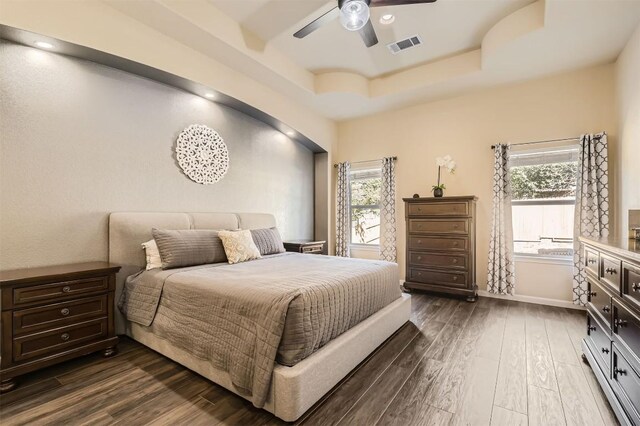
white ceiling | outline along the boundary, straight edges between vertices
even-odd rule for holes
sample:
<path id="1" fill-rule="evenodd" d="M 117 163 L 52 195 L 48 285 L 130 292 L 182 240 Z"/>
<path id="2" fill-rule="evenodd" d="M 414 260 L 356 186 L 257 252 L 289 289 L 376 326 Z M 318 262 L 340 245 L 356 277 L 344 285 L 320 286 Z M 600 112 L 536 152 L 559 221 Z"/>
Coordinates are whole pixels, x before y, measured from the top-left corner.
<path id="1" fill-rule="evenodd" d="M 292 33 L 337 5 L 335 1 L 317 0 L 102 0 L 114 8 L 195 50 L 216 60 L 333 119 L 342 120 L 454 95 L 481 88 L 541 77 L 580 68 L 614 61 L 640 21 L 640 0 L 439 0 L 433 4 L 406 5 L 372 9 L 372 15 L 380 43 L 367 50 L 358 34 L 345 31 L 336 20 L 303 39 L 293 38 Z M 416 33 L 422 37 L 424 44 L 393 56 L 387 49 L 386 44 Z M 395 23 L 385 28 L 376 21 L 387 10 L 396 16 Z"/>
<path id="2" fill-rule="evenodd" d="M 313 72 L 336 71 L 351 71 L 370 78 L 388 74 L 408 67 L 479 48 L 485 33 L 502 18 L 535 0 L 441 0 L 431 3 L 371 8 L 371 19 L 379 40 L 378 44 L 370 48 L 365 47 L 358 33 L 346 31 L 337 19 L 312 33 L 303 39 L 297 39 L 291 35 L 327 10 L 337 5 L 337 1 L 255 0 L 208 0 L 216 7 L 287 55 L 298 65 Z M 387 49 L 387 44 L 407 38 L 416 34 L 420 35 L 425 44 L 394 55 Z M 293 9 L 306 3 L 315 4 L 317 9 L 297 21 L 279 21 L 283 26 L 274 24 L 281 13 L 298 16 Z M 379 24 L 380 15 L 392 13 L 396 20 L 390 25 Z M 267 35 L 262 29 L 267 22 L 272 32 Z M 278 4 L 285 8 L 266 7 Z"/>

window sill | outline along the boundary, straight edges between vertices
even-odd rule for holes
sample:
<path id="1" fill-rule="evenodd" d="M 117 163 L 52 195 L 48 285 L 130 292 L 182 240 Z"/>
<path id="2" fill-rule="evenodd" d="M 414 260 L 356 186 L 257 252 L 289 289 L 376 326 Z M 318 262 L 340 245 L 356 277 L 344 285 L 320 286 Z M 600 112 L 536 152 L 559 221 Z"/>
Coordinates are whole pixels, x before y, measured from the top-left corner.
<path id="1" fill-rule="evenodd" d="M 374 252 L 379 252 L 379 245 L 375 245 L 355 244 L 349 244 L 350 250 L 351 250 Z"/>
<path id="2" fill-rule="evenodd" d="M 529 255 L 515 254 L 514 259 L 516 263 L 530 263 L 541 264 L 564 265 L 573 265 L 573 257 L 558 257 L 539 255 Z"/>

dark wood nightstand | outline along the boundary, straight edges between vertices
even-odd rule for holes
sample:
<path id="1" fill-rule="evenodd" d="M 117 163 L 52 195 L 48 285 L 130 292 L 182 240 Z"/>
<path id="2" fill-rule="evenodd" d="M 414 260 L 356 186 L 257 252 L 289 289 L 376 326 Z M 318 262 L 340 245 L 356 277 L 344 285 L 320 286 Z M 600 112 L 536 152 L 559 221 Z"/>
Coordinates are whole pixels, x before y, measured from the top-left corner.
<path id="1" fill-rule="evenodd" d="M 26 373 L 83 355 L 104 350 L 104 356 L 115 355 L 118 339 L 115 335 L 114 312 L 115 275 L 121 267 L 105 262 L 84 263 L 6 271 L 0 271 L 1 324 L 2 338 L 0 369 L 0 392 L 11 391 L 16 385 L 15 378 Z"/>
<path id="2" fill-rule="evenodd" d="M 307 254 L 322 254 L 324 250 L 325 241 L 303 240 L 293 240 L 284 242 L 284 246 L 286 251 L 293 252 L 297 252 Z"/>

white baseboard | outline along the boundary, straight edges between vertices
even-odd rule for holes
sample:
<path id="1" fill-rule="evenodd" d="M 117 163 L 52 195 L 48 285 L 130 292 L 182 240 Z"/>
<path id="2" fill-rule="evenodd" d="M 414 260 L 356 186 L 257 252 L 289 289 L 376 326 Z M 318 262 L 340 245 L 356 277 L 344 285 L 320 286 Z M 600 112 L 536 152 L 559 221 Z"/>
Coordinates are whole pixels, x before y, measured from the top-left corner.
<path id="1" fill-rule="evenodd" d="M 533 296 L 519 295 L 509 296 L 511 295 L 503 295 L 491 293 L 485 290 L 478 290 L 478 296 L 517 301 L 521 302 L 545 305 L 580 310 L 585 310 L 585 308 L 581 306 L 576 305 L 571 301 L 538 297 Z"/>
<path id="2" fill-rule="evenodd" d="M 581 310 L 586 310 L 586 308 L 574 304 L 570 301 L 537 297 L 533 296 L 519 295 L 509 296 L 511 295 L 503 295 L 490 293 L 485 290 L 478 290 L 478 296 L 516 301 L 520 302 L 538 304 L 572 309 Z M 400 286 L 404 285 L 404 280 L 400 280 Z"/>

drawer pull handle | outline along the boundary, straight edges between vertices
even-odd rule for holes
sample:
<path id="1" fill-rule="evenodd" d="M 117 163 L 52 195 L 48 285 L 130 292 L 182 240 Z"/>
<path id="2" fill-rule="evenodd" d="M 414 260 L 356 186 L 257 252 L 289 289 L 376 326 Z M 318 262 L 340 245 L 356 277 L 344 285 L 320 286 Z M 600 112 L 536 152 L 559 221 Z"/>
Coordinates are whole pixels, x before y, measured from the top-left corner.
<path id="1" fill-rule="evenodd" d="M 422 256 L 418 256 L 417 259 L 418 260 L 422 260 Z"/>
<path id="2" fill-rule="evenodd" d="M 595 264 L 596 262 L 596 260 L 592 258 L 589 258 L 588 261 L 589 264 Z"/>
<path id="3" fill-rule="evenodd" d="M 614 268 L 607 268 L 606 267 L 605 272 L 610 274 L 612 275 L 617 274 L 617 270 Z"/>
<path id="4" fill-rule="evenodd" d="M 458 277 L 457 276 L 453 276 L 453 281 L 457 281 Z"/>
<path id="5" fill-rule="evenodd" d="M 453 246 L 456 247 L 458 246 L 458 242 L 457 241 L 453 243 Z"/>
<path id="6" fill-rule="evenodd" d="M 591 292 L 588 294 L 592 297 L 598 296 L 597 295 L 597 293 L 595 292 Z"/>
<path id="7" fill-rule="evenodd" d="M 452 263 L 456 264 L 457 262 L 458 264 L 458 259 L 454 259 L 456 258 L 452 259 Z"/>
<path id="8" fill-rule="evenodd" d="M 596 327 L 594 326 L 588 326 L 588 331 L 596 331 Z"/>
<path id="9" fill-rule="evenodd" d="M 456 224 L 454 225 L 453 226 L 454 229 L 458 229 L 459 227 L 460 226 Z"/>
<path id="10" fill-rule="evenodd" d="M 418 207 L 417 210 L 420 211 L 421 211 L 421 207 Z"/>
<path id="11" fill-rule="evenodd" d="M 61 336 L 61 340 L 66 341 L 68 341 L 70 337 L 71 336 L 67 333 L 63 333 Z"/>
<path id="12" fill-rule="evenodd" d="M 602 311 L 605 312 L 610 312 L 610 307 L 606 305 L 602 307 Z"/>
<path id="13" fill-rule="evenodd" d="M 622 319 L 615 319 L 614 321 L 614 325 L 617 327 L 622 328 L 626 326 L 627 325 L 627 321 Z"/>
<path id="14" fill-rule="evenodd" d="M 640 290 L 640 283 L 632 283 L 632 291 L 635 292 L 639 290 Z"/>
<path id="15" fill-rule="evenodd" d="M 422 244 L 422 241 L 421 240 L 417 240 L 417 241 L 418 244 Z"/>
<path id="16" fill-rule="evenodd" d="M 417 275 L 420 276 L 422 275 L 422 272 L 418 272 Z"/>
<path id="17" fill-rule="evenodd" d="M 610 352 L 609 349 L 605 348 L 602 348 L 602 352 L 606 354 L 608 354 Z"/>
<path id="18" fill-rule="evenodd" d="M 614 374 L 617 375 L 626 375 L 627 373 L 628 372 L 624 369 L 616 368 L 614 370 Z"/>
<path id="19" fill-rule="evenodd" d="M 68 308 L 63 308 L 63 310 L 62 308 L 60 312 L 61 314 L 61 315 L 65 316 L 69 315 L 70 311 Z"/>
<path id="20" fill-rule="evenodd" d="M 69 293 L 71 290 L 70 286 L 65 286 L 62 288 L 62 292 L 65 293 Z"/>

